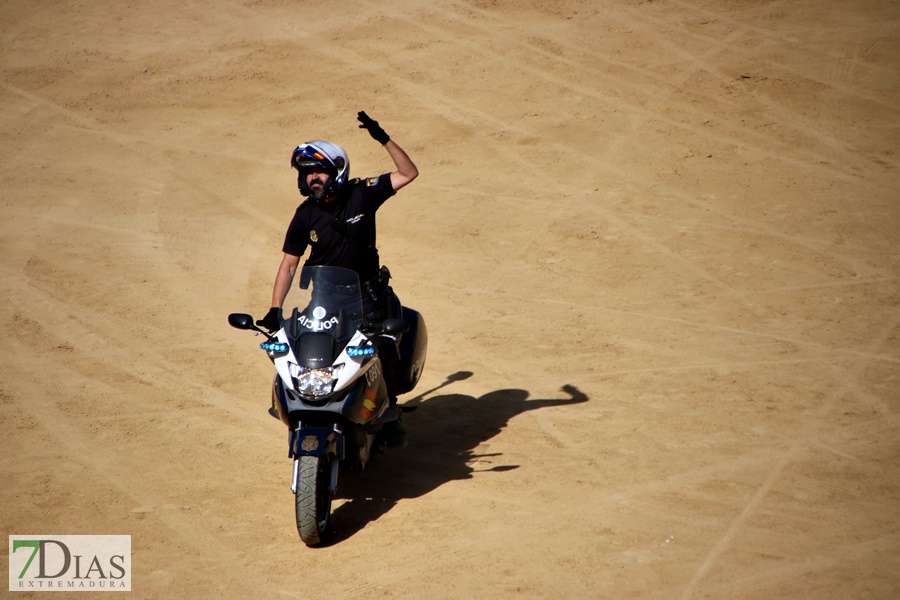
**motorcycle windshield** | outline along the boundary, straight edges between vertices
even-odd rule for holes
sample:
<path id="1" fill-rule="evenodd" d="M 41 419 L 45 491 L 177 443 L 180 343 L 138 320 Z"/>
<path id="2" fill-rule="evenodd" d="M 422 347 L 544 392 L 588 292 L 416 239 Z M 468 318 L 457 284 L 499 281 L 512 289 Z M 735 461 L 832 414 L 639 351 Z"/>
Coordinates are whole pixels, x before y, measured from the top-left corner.
<path id="1" fill-rule="evenodd" d="M 354 271 L 338 267 L 320 266 L 304 266 L 299 275 L 299 285 L 291 292 L 286 300 L 285 307 L 296 306 L 297 314 L 296 320 L 297 334 L 305 332 L 316 332 L 329 333 L 339 338 L 350 338 L 362 321 L 363 312 L 360 285 L 358 276 Z"/>

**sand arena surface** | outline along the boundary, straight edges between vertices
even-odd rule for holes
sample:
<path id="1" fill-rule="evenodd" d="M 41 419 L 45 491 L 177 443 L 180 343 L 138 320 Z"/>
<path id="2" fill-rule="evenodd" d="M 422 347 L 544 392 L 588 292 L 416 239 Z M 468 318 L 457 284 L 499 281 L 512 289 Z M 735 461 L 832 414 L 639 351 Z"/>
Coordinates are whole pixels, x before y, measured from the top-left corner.
<path id="1" fill-rule="evenodd" d="M 900 597 L 900 158 L 900 8 L 896 2 L 424 0 L 307 2 L 290 0 L 109 2 L 8 0 L 0 4 L 0 288 L 2 292 L 0 355 L 0 526 L 9 534 L 131 534 L 133 597 L 795 599 Z M 402 300 L 425 314 L 431 339 L 421 386 L 401 400 L 421 405 L 407 420 L 412 445 L 381 460 L 335 502 L 333 544 L 308 550 L 295 534 L 285 427 L 267 415 L 271 367 L 252 336 L 226 326 L 228 312 L 265 313 L 287 223 L 300 199 L 288 161 L 301 141 L 323 137 L 346 147 L 356 177 L 389 171 L 389 157 L 355 122 L 356 111 L 367 110 L 414 159 L 422 175 L 379 211 L 379 247 Z"/>

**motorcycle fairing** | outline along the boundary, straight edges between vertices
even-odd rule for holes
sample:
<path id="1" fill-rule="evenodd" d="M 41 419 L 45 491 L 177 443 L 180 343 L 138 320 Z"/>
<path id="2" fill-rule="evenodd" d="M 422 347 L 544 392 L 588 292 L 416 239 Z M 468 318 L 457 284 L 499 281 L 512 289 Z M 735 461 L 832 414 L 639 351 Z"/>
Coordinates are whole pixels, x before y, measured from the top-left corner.
<path id="1" fill-rule="evenodd" d="M 364 426 L 381 418 L 389 406 L 387 387 L 383 378 L 373 376 L 371 382 L 365 377 L 357 378 L 348 392 L 346 388 L 340 391 L 341 402 L 331 403 L 327 400 L 306 401 L 295 393 L 287 390 L 282 379 L 276 376 L 273 386 L 273 404 L 276 413 L 282 422 L 291 427 L 298 421 L 304 422 L 309 418 L 307 411 L 320 416 L 328 413 L 341 416 L 349 422 Z M 375 359 L 373 372 L 377 372 L 379 360 Z"/>
<path id="2" fill-rule="evenodd" d="M 302 333 L 298 339 L 295 348 L 295 354 L 298 359 L 298 364 L 306 368 L 315 369 L 331 366 L 335 358 L 335 339 L 330 335 L 326 333 Z"/>
<path id="3" fill-rule="evenodd" d="M 388 407 L 389 402 L 386 383 L 382 377 L 372 376 L 373 377 L 360 378 L 358 387 L 354 391 L 354 396 L 348 396 L 343 415 L 346 419 L 359 425 L 366 425 L 382 416 Z M 377 373 L 380 368 L 380 359 L 370 361 L 369 373 Z"/>
<path id="4" fill-rule="evenodd" d="M 290 423 L 288 413 L 287 397 L 280 376 L 276 373 L 273 380 L 272 393 L 272 408 L 276 417 L 280 419 L 284 424 L 290 427 Z"/>

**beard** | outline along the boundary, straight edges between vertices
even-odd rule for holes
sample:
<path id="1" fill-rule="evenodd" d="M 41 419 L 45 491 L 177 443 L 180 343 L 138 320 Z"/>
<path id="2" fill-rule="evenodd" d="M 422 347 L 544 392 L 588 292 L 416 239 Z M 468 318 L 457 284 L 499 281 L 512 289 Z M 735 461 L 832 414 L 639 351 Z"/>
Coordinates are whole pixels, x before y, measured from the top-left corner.
<path id="1" fill-rule="evenodd" d="M 310 184 L 310 197 L 315 201 L 323 201 L 326 197 L 326 192 L 330 178 L 322 179 L 315 178 Z"/>

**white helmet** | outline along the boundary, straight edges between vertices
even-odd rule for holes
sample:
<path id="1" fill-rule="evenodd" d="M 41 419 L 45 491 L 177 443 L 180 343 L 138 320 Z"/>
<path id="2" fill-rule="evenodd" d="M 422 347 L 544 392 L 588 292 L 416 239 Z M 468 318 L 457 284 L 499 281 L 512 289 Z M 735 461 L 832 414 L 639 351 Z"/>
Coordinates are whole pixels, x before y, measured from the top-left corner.
<path id="1" fill-rule="evenodd" d="M 336 195 L 349 178 L 349 160 L 345 151 L 341 147 L 326 141 L 317 140 L 302 144 L 293 151 L 291 162 L 292 167 L 298 170 L 298 187 L 302 196 L 310 196 L 310 190 L 306 182 L 306 175 L 308 170 L 314 168 L 322 169 L 331 177 L 325 192 L 326 197 Z"/>

